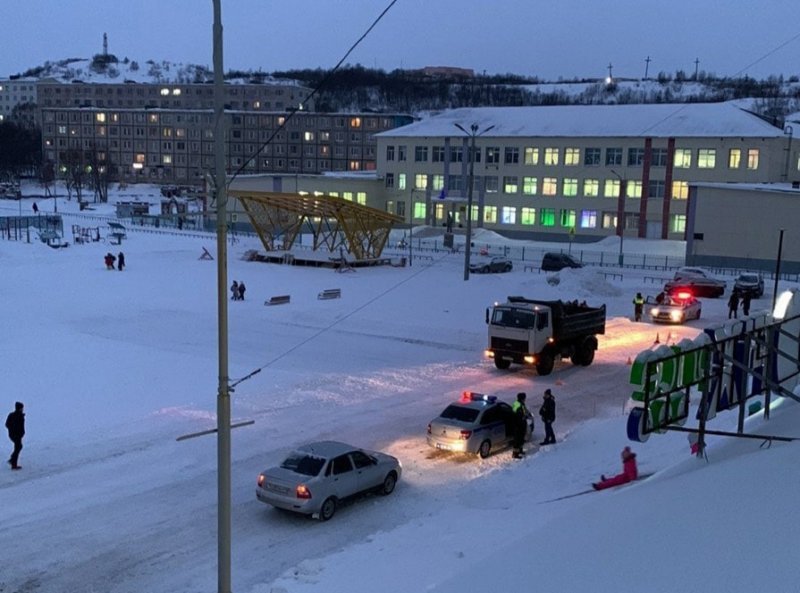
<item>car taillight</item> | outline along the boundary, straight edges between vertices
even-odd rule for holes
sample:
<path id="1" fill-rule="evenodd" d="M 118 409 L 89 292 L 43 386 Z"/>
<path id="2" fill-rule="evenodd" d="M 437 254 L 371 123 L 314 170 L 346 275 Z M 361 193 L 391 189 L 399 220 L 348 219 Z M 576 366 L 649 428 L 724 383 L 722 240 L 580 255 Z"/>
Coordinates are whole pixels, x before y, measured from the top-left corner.
<path id="1" fill-rule="evenodd" d="M 460 433 L 460 438 L 461 440 L 465 440 L 469 439 L 473 431 L 469 430 L 461 430 Z"/>
<path id="2" fill-rule="evenodd" d="M 263 487 L 265 482 L 265 476 L 262 474 L 258 476 L 258 478 L 257 483 L 259 487 Z"/>
<path id="3" fill-rule="evenodd" d="M 298 485 L 296 489 L 296 497 L 300 499 L 311 499 L 312 497 L 310 490 L 304 485 Z"/>
<path id="4" fill-rule="evenodd" d="M 430 422 L 427 426 L 427 434 L 431 434 L 432 432 L 432 428 Z"/>

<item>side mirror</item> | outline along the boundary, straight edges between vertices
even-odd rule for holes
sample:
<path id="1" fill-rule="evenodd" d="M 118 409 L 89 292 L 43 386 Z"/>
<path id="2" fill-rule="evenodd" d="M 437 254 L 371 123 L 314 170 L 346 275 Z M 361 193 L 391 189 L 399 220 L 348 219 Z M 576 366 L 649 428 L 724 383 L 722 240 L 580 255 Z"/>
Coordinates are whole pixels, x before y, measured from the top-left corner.
<path id="1" fill-rule="evenodd" d="M 490 315 L 488 306 L 485 311 L 485 323 L 488 324 L 489 324 Z"/>

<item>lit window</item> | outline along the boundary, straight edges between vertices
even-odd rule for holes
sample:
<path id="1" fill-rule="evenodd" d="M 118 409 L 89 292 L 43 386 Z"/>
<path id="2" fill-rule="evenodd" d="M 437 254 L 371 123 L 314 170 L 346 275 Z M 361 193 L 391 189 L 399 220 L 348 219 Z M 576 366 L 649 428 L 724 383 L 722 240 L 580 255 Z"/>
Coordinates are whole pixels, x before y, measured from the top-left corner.
<path id="1" fill-rule="evenodd" d="M 305 133 L 304 131 L 304 140 L 308 142 L 313 141 L 314 139 L 314 132 L 310 131 L 306 131 Z"/>
<path id="2" fill-rule="evenodd" d="M 261 107 L 261 102 L 257 100 L 253 102 L 253 108 L 256 109 L 260 109 Z"/>
<path id="3" fill-rule="evenodd" d="M 578 191 L 578 180 L 573 178 L 565 178 L 563 182 L 563 187 L 562 192 L 564 197 L 573 197 L 577 195 Z"/>
<path id="4" fill-rule="evenodd" d="M 97 113 L 96 116 L 96 121 L 99 123 L 105 123 L 106 121 L 106 114 L 104 113 Z"/>
<path id="5" fill-rule="evenodd" d="M 747 170 L 754 170 L 758 169 L 759 163 L 759 149 L 748 149 L 748 155 Z"/>
<path id="6" fill-rule="evenodd" d="M 682 214 L 675 214 L 671 216 L 670 232 L 675 233 L 684 233 L 686 229 L 686 215 Z"/>
<path id="7" fill-rule="evenodd" d="M 559 148 L 545 148 L 544 163 L 545 165 L 552 166 L 558 165 L 559 161 Z"/>
<path id="8" fill-rule="evenodd" d="M 715 168 L 716 156 L 716 149 L 699 149 L 698 154 L 698 168 Z"/>
<path id="9" fill-rule="evenodd" d="M 170 91 L 169 90 L 168 88 L 164 88 L 160 89 L 160 94 L 163 96 L 168 96 Z"/>
<path id="10" fill-rule="evenodd" d="M 580 165 L 580 148 L 566 148 L 565 153 L 564 164 L 569 166 Z"/>
<path id="11" fill-rule="evenodd" d="M 583 186 L 583 195 L 587 197 L 597 197 L 599 194 L 599 180 L 595 179 L 585 179 Z"/>
<path id="12" fill-rule="evenodd" d="M 539 161 L 539 149 L 534 147 L 526 147 L 524 150 L 524 165 L 537 165 Z"/>
<path id="13" fill-rule="evenodd" d="M 428 184 L 428 178 L 427 174 L 415 174 L 415 183 L 414 187 L 417 189 L 423 190 L 427 188 Z"/>
<path id="14" fill-rule="evenodd" d="M 145 154 L 139 153 L 135 155 L 135 162 L 138 163 L 145 163 Z"/>
<path id="15" fill-rule="evenodd" d="M 597 227 L 597 211 L 591 210 L 582 210 L 581 213 L 580 228 L 589 228 L 593 229 Z"/>
<path id="16" fill-rule="evenodd" d="M 514 176 L 505 176 L 503 179 L 503 188 L 504 193 L 509 194 L 516 194 L 518 191 L 518 177 Z"/>
<path id="17" fill-rule="evenodd" d="M 398 183 L 397 187 L 401 190 L 405 190 L 406 188 L 406 174 L 404 173 L 399 173 L 398 176 Z"/>
<path id="18" fill-rule="evenodd" d="M 735 148 L 729 150 L 728 167 L 732 169 L 736 169 L 740 167 L 741 161 L 741 149 Z"/>
<path id="19" fill-rule="evenodd" d="M 528 207 L 523 207 L 521 213 L 521 224 L 526 225 L 534 225 L 536 217 L 536 209 Z"/>
<path id="20" fill-rule="evenodd" d="M 502 224 L 516 224 L 516 207 L 504 206 L 502 209 Z"/>
<path id="21" fill-rule="evenodd" d="M 356 192 L 356 202 L 361 205 L 365 205 L 366 204 L 367 196 L 366 192 Z"/>
<path id="22" fill-rule="evenodd" d="M 497 210 L 498 210 L 496 206 L 484 206 L 484 223 L 497 223 Z"/>
<path id="23" fill-rule="evenodd" d="M 177 88 L 176 88 L 172 90 L 172 95 L 175 96 L 180 96 L 181 94 L 181 89 Z"/>
<path id="24" fill-rule="evenodd" d="M 357 171 L 361 169 L 361 165 L 360 161 L 351 160 L 349 163 L 349 170 L 353 171 Z"/>
<path id="25" fill-rule="evenodd" d="M 567 228 L 574 228 L 576 223 L 576 211 L 572 209 L 562 209 L 560 213 L 560 226 Z"/>
<path id="26" fill-rule="evenodd" d="M 283 116 L 278 116 L 276 122 L 278 126 L 282 126 L 285 124 L 286 118 Z"/>
<path id="27" fill-rule="evenodd" d="M 500 163 L 500 147 L 495 147 L 489 146 L 491 147 L 486 147 L 486 164 L 490 164 L 492 165 Z"/>
<path id="28" fill-rule="evenodd" d="M 642 181 L 630 180 L 626 184 L 626 197 L 631 198 L 642 198 Z"/>
<path id="29" fill-rule="evenodd" d="M 149 114 L 148 119 L 149 122 L 152 123 L 158 123 L 158 114 Z"/>
<path id="30" fill-rule="evenodd" d="M 444 175 L 440 174 L 434 174 L 432 181 L 432 189 L 436 191 L 441 191 L 444 187 Z"/>
<path id="31" fill-rule="evenodd" d="M 529 177 L 525 176 L 527 177 L 523 177 L 523 194 L 528 195 L 535 195 L 537 192 L 537 177 Z"/>
<path id="32" fill-rule="evenodd" d="M 549 208 L 542 208 L 540 211 L 540 219 L 542 226 L 550 227 L 555 226 L 555 218 L 556 214 L 555 209 Z"/>
<path id="33" fill-rule="evenodd" d="M 546 196 L 554 196 L 557 194 L 558 182 L 557 178 L 544 177 L 543 182 L 542 194 Z"/>
<path id="34" fill-rule="evenodd" d="M 674 168 L 690 168 L 692 159 L 692 153 L 691 149 L 675 149 L 674 156 Z"/>
<path id="35" fill-rule="evenodd" d="M 350 127 L 355 128 L 360 128 L 362 122 L 360 117 L 352 117 L 350 121 Z"/>
<path id="36" fill-rule="evenodd" d="M 684 181 L 673 181 L 672 188 L 672 199 L 686 200 L 688 197 L 688 182 Z"/>
<path id="37" fill-rule="evenodd" d="M 415 202 L 413 210 L 414 210 L 414 219 L 426 219 L 426 206 L 425 202 Z"/>
<path id="38" fill-rule="evenodd" d="M 604 183 L 604 197 L 611 198 L 618 198 L 621 188 L 621 182 L 617 179 L 606 179 Z"/>

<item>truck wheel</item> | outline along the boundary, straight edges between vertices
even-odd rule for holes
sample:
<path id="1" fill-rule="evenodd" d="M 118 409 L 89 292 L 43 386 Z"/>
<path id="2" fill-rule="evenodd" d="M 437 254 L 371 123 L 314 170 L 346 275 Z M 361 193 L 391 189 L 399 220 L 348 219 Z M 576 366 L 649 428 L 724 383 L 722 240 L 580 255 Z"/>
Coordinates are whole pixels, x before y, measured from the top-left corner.
<path id="1" fill-rule="evenodd" d="M 595 353 L 595 349 L 591 343 L 588 340 L 582 344 L 581 348 L 580 365 L 583 366 L 589 366 L 593 361 Z"/>
<path id="2" fill-rule="evenodd" d="M 537 364 L 536 368 L 538 375 L 543 376 L 549 375 L 552 371 L 554 366 L 554 357 L 549 353 L 542 353 L 539 357 L 539 361 Z"/>
<path id="3" fill-rule="evenodd" d="M 494 363 L 497 369 L 504 370 L 509 368 L 510 366 L 510 361 L 506 359 L 495 357 L 494 359 Z"/>

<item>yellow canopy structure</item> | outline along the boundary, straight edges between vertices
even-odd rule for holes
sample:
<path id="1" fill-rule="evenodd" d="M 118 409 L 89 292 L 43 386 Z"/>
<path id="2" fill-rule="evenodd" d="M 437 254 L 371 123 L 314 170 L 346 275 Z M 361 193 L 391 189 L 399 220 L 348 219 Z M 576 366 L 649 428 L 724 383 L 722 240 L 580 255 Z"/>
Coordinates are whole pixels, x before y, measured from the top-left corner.
<path id="1" fill-rule="evenodd" d="M 243 190 L 230 190 L 229 194 L 239 200 L 266 250 L 271 251 L 276 249 L 290 250 L 300 232 L 310 232 L 313 236 L 313 251 L 325 246 L 332 254 L 342 247 L 357 260 L 380 257 L 388 239 L 389 232 L 394 225 L 404 221 L 401 217 L 337 197 L 325 195 L 320 196 Z"/>

